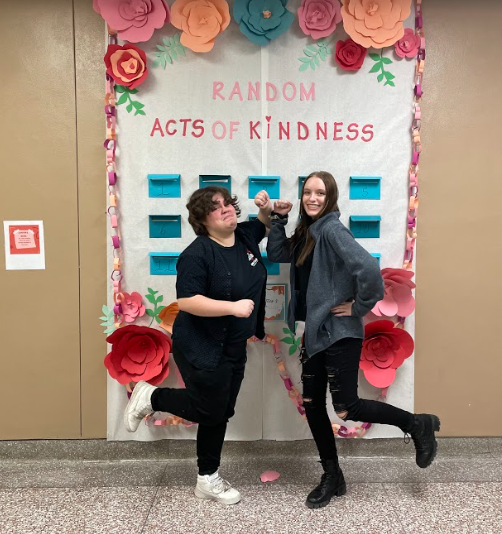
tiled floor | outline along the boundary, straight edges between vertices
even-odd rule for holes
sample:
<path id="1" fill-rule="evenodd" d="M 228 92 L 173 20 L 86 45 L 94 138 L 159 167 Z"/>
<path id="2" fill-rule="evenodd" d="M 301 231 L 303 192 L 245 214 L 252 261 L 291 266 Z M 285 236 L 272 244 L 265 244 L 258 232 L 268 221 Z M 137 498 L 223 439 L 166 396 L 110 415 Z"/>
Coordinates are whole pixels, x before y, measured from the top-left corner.
<path id="1" fill-rule="evenodd" d="M 438 459 L 428 470 L 421 470 L 414 464 L 412 445 L 406 446 L 399 440 L 353 441 L 340 442 L 341 463 L 348 483 L 348 494 L 335 500 L 326 508 L 313 511 L 304 506 L 305 495 L 317 482 L 321 472 L 312 442 L 227 442 L 221 473 L 242 492 L 242 503 L 232 506 L 197 500 L 193 494 L 196 473 L 193 442 L 109 443 L 103 441 L 15 442 L 0 442 L 0 534 L 65 533 L 133 534 L 138 533 L 228 534 L 281 533 L 465 533 L 502 534 L 502 439 L 441 439 Z M 281 477 L 273 483 L 262 484 L 258 476 L 267 469 L 279 470 Z"/>

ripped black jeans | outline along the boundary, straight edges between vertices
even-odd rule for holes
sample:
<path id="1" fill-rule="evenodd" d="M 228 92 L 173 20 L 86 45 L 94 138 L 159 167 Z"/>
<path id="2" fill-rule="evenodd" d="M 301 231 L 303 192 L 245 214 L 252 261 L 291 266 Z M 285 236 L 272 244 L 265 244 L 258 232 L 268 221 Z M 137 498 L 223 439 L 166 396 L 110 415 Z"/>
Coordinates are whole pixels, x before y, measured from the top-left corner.
<path id="1" fill-rule="evenodd" d="M 413 414 L 382 402 L 359 399 L 358 394 L 358 374 L 362 340 L 354 338 L 345 338 L 335 343 L 323 351 L 311 357 L 304 361 L 302 371 L 303 393 L 303 405 L 305 409 L 308 422 L 319 452 L 321 459 L 336 459 L 337 455 L 334 435 L 326 406 L 326 392 L 328 383 L 335 411 L 341 419 L 393 425 L 398 427 L 405 432 L 410 431 L 413 421 Z M 301 347 L 303 355 L 305 349 Z"/>

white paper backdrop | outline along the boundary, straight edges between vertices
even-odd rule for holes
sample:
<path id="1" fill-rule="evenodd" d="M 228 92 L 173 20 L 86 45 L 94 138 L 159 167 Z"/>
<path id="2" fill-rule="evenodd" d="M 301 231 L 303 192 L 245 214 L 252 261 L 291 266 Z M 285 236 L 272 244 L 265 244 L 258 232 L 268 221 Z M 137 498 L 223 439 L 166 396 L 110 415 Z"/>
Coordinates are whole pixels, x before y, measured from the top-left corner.
<path id="1" fill-rule="evenodd" d="M 349 215 L 378 215 L 382 216 L 379 239 L 361 239 L 360 243 L 371 252 L 381 254 L 381 267 L 400 267 L 403 259 L 408 198 L 408 172 L 411 150 L 409 129 L 411 120 L 414 62 L 397 59 L 389 49 L 383 53 L 394 61 L 389 68 L 395 76 L 395 87 L 383 86 L 369 70 L 374 63 L 368 56 L 359 72 L 342 72 L 330 57 L 314 71 L 299 72 L 298 59 L 311 40 L 302 34 L 296 19 L 288 32 L 262 49 L 251 43 L 241 34 L 235 22 L 219 37 L 211 54 L 197 54 L 187 51 L 186 58 L 165 68 L 151 68 L 149 76 L 135 97 L 144 104 L 145 117 L 126 113 L 124 104 L 118 108 L 118 147 L 117 156 L 120 217 L 119 222 L 123 247 L 122 260 L 125 279 L 124 291 L 145 294 L 149 287 L 164 295 L 164 306 L 175 300 L 175 276 L 150 276 L 149 252 L 181 252 L 195 237 L 187 220 L 186 199 L 198 186 L 200 173 L 232 175 L 232 192 L 239 196 L 243 220 L 256 211 L 253 200 L 248 198 L 248 175 L 280 175 L 281 197 L 295 202 L 293 213 L 298 213 L 298 176 L 317 170 L 327 170 L 335 176 L 339 185 L 342 220 L 347 226 Z M 227 439 L 238 440 L 271 439 L 285 440 L 310 438 L 310 431 L 289 397 L 277 370 L 271 346 L 255 343 L 249 346 L 246 375 L 237 404 L 235 417 L 230 421 Z M 108 378 L 108 439 L 152 440 L 170 438 L 193 438 L 197 428 L 141 426 L 135 434 L 126 433 L 122 423 L 122 413 L 127 401 L 124 387 Z M 405 361 L 388 393 L 388 402 L 409 410 L 413 409 L 413 357 Z M 147 174 L 181 174 L 182 197 L 173 199 L 148 198 Z M 182 237 L 178 239 L 149 239 L 149 215 L 174 215 L 182 215 Z M 349 200 L 349 176 L 381 176 L 381 201 Z M 281 94 L 284 83 L 293 82 L 299 97 L 289 102 L 280 94 L 274 101 L 267 101 L 264 94 L 266 82 L 273 83 Z M 141 45 L 152 63 L 156 44 L 176 30 L 168 25 L 155 33 L 151 41 Z M 297 354 L 285 358 L 294 383 L 302 391 Z M 368 432 L 367 437 L 400 436 L 400 431 L 384 425 L 377 425 Z M 184 136 L 182 119 L 204 120 L 204 134 L 198 138 L 193 136 L 190 121 Z M 360 374 L 360 396 L 376 399 L 380 391 L 368 384 Z M 261 139 L 251 138 L 249 122 L 265 124 L 270 116 L 270 133 L 263 127 Z M 261 82 L 262 100 L 248 100 L 248 82 Z M 215 121 L 221 121 L 228 127 L 225 139 L 214 139 L 212 128 Z M 315 100 L 299 100 L 300 82 L 308 89 L 315 83 Z M 279 276 L 269 276 L 269 282 L 289 283 L 288 266 L 281 265 Z M 290 140 L 278 138 L 278 121 L 290 122 Z M 296 124 L 299 120 L 309 127 L 309 136 L 305 141 L 296 138 Z M 328 123 L 328 140 L 316 138 L 315 122 Z M 283 322 L 266 322 L 267 332 L 282 336 Z M 359 137 L 352 142 L 346 138 L 349 123 L 359 124 Z M 223 100 L 213 98 L 213 82 L 224 82 Z M 367 143 L 361 140 L 363 125 L 372 125 L 373 138 Z M 338 39 L 347 37 L 340 26 L 330 38 L 332 51 Z M 333 122 L 344 123 L 338 135 L 344 140 L 333 140 Z M 235 82 L 239 82 L 243 98 L 229 97 Z M 176 385 L 176 374 L 173 368 L 165 386 Z M 414 335 L 414 316 L 407 319 L 407 330 Z M 296 13 L 300 0 L 290 0 L 288 8 Z M 164 133 L 168 120 L 175 120 L 168 129 L 177 133 L 171 136 Z M 164 134 L 153 130 L 157 120 Z M 231 120 L 237 130 L 229 137 Z M 288 229 L 293 231 L 295 217 L 291 217 Z M 217 136 L 223 131 L 221 124 L 216 126 Z M 144 317 L 136 324 L 149 324 Z M 332 421 L 338 421 L 330 407 Z M 286 95 L 293 94 L 289 84 Z M 412 26 L 412 16 L 405 25 Z"/>

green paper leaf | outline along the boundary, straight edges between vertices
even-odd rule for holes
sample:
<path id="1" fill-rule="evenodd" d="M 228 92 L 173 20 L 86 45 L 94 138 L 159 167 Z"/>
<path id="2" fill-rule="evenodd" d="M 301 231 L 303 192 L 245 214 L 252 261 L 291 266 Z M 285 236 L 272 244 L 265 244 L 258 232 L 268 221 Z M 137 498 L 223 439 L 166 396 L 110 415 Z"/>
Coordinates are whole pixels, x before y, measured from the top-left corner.
<path id="1" fill-rule="evenodd" d="M 167 61 L 165 56 L 162 56 L 160 59 L 161 64 L 164 70 L 165 70 L 165 69 L 167 65 Z"/>
<path id="2" fill-rule="evenodd" d="M 179 55 L 185 57 L 186 55 L 185 49 L 184 47 L 180 45 L 181 46 L 177 46 L 175 49 Z"/>
<path id="3" fill-rule="evenodd" d="M 156 45 L 157 49 L 163 52 L 169 51 L 168 50 L 168 48 L 161 45 Z"/>
<path id="4" fill-rule="evenodd" d="M 394 79 L 395 77 L 394 75 L 387 71 L 384 74 L 387 80 L 390 81 Z"/>
<path id="5" fill-rule="evenodd" d="M 320 65 L 319 58 L 317 55 L 314 57 L 314 61 L 317 66 L 319 66 Z"/>
<path id="6" fill-rule="evenodd" d="M 170 53 L 171 57 L 172 57 L 173 61 L 177 61 L 178 60 L 178 56 L 176 52 L 175 48 L 172 48 L 169 53 Z"/>
<path id="7" fill-rule="evenodd" d="M 310 57 L 314 57 L 317 53 L 318 52 L 313 52 L 306 49 L 304 49 L 304 52 L 306 56 Z"/>
<path id="8" fill-rule="evenodd" d="M 389 85 L 393 87 L 395 87 L 395 86 L 394 82 L 390 81 L 388 81 L 383 85 Z"/>
<path id="9" fill-rule="evenodd" d="M 132 103 L 128 105 L 126 109 L 129 114 L 133 109 L 133 106 Z"/>
<path id="10" fill-rule="evenodd" d="M 158 302 L 156 303 L 162 302 L 164 297 L 161 295 L 157 298 L 156 302 Z"/>
<path id="11" fill-rule="evenodd" d="M 102 312 L 103 314 L 107 314 L 109 310 L 108 309 L 107 305 L 103 305 L 102 308 Z"/>
<path id="12" fill-rule="evenodd" d="M 121 105 L 128 101 L 129 97 L 128 94 L 125 93 L 121 95 L 117 102 L 117 105 Z"/>
<path id="13" fill-rule="evenodd" d="M 155 304 L 155 297 L 153 295 L 149 294 L 145 295 L 145 297 L 150 303 Z"/>
<path id="14" fill-rule="evenodd" d="M 173 37 L 175 41 L 175 42 L 179 44 L 180 42 L 180 33 L 179 35 L 178 33 L 173 36 Z"/>
<path id="15" fill-rule="evenodd" d="M 310 59 L 305 57 L 300 57 L 302 58 L 298 58 L 299 61 L 303 63 L 309 63 L 310 61 Z"/>
<path id="16" fill-rule="evenodd" d="M 307 49 L 308 49 L 317 53 L 317 49 L 315 45 L 309 44 L 308 46 L 307 44 Z"/>
<path id="17" fill-rule="evenodd" d="M 163 41 L 165 45 L 169 46 L 169 42 L 168 38 L 163 38 L 162 41 Z"/>
<path id="18" fill-rule="evenodd" d="M 152 63 L 152 66 L 155 67 L 159 66 L 160 62 L 158 60 L 154 60 Z"/>
<path id="19" fill-rule="evenodd" d="M 287 328 L 283 328 L 283 333 L 287 334 L 291 334 L 292 336 L 292 332 Z"/>
<path id="20" fill-rule="evenodd" d="M 294 339 L 291 337 L 285 337 L 280 340 L 280 341 L 285 343 L 290 344 L 294 343 Z"/>
<path id="21" fill-rule="evenodd" d="M 314 70 L 315 70 L 315 63 L 311 60 L 310 64 L 309 64 L 311 69 Z"/>
<path id="22" fill-rule="evenodd" d="M 108 317 L 106 316 L 100 316 L 99 319 L 103 321 L 107 321 L 108 319 Z"/>
<path id="23" fill-rule="evenodd" d="M 291 355 L 295 353 L 297 349 L 297 347 L 293 345 L 293 346 L 290 347 L 289 351 L 289 355 Z"/>
<path id="24" fill-rule="evenodd" d="M 381 60 L 384 64 L 391 64 L 393 62 L 390 58 L 384 57 L 382 57 Z"/>
<path id="25" fill-rule="evenodd" d="M 381 57 L 379 54 L 375 53 L 369 53 L 370 58 L 374 60 L 375 61 L 380 61 Z"/>
<path id="26" fill-rule="evenodd" d="M 324 49 L 320 49 L 320 50 L 319 54 L 322 61 L 326 61 L 325 60 L 327 56 L 327 54 L 325 50 Z"/>
<path id="27" fill-rule="evenodd" d="M 145 105 L 139 102 L 140 101 L 136 101 L 132 102 L 132 103 L 134 107 L 134 108 L 138 110 L 143 108 L 144 106 Z"/>
<path id="28" fill-rule="evenodd" d="M 160 318 L 157 316 L 155 316 L 155 319 L 157 323 L 161 323 L 162 322 Z"/>
<path id="29" fill-rule="evenodd" d="M 373 73 L 378 72 L 381 68 L 381 63 L 379 62 L 373 66 L 369 72 L 369 73 Z"/>
<path id="30" fill-rule="evenodd" d="M 139 110 L 134 114 L 137 115 L 142 115 L 146 116 L 146 114 L 143 110 Z"/>
<path id="31" fill-rule="evenodd" d="M 104 323 L 100 323 L 100 326 L 104 327 L 108 327 L 109 326 L 108 322 L 102 322 Z"/>
<path id="32" fill-rule="evenodd" d="M 382 72 L 377 78 L 379 83 L 380 82 L 383 80 L 384 76 L 384 75 Z"/>
<path id="33" fill-rule="evenodd" d="M 125 88 L 124 87 L 119 85 L 115 85 L 115 91 L 118 93 L 123 93 L 125 92 Z"/>
<path id="34" fill-rule="evenodd" d="M 165 306 L 159 306 L 157 309 L 157 313 L 159 313 L 164 309 L 167 307 Z"/>
<path id="35" fill-rule="evenodd" d="M 146 309 L 146 314 L 150 317 L 154 317 L 154 311 L 150 309 Z"/>
<path id="36" fill-rule="evenodd" d="M 136 94 L 138 93 L 138 89 L 129 89 L 129 93 L 132 94 Z"/>

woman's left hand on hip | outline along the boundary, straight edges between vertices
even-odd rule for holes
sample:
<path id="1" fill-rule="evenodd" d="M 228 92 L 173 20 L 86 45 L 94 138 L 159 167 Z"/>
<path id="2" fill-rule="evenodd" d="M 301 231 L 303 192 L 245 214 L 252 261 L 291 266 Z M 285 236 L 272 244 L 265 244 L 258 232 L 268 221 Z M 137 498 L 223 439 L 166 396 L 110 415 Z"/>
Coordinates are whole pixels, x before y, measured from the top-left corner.
<path id="1" fill-rule="evenodd" d="M 351 302 L 346 302 L 333 307 L 330 311 L 336 316 L 351 316 L 352 314 L 352 307 L 353 303 Z"/>

